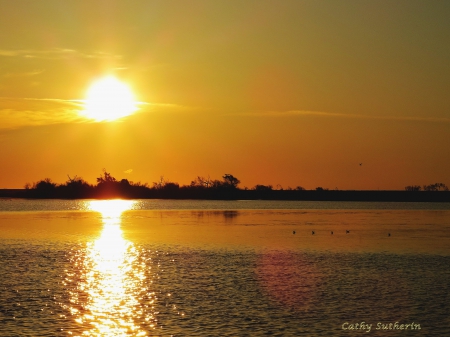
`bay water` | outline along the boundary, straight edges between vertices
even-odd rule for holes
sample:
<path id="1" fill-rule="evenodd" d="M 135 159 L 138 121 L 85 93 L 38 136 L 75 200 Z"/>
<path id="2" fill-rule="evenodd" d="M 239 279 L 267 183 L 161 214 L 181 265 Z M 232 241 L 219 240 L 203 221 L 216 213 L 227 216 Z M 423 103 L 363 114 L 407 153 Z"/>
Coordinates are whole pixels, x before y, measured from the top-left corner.
<path id="1" fill-rule="evenodd" d="M 116 200 L 44 200 L 0 199 L 0 336 L 314 336 L 353 336 L 357 335 L 390 336 L 450 336 L 450 205 L 446 203 L 396 203 L 269 201 Z"/>

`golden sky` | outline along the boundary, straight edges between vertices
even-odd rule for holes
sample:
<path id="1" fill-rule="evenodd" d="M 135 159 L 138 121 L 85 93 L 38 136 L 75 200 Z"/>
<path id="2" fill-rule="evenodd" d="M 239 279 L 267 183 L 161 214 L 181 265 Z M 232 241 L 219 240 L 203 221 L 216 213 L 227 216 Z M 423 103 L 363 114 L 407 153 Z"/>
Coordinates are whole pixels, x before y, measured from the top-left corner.
<path id="1" fill-rule="evenodd" d="M 60 184 L 76 174 L 93 184 L 104 168 L 117 178 L 151 183 L 163 176 L 167 180 L 188 184 L 198 176 L 220 179 L 226 172 L 241 179 L 241 187 L 259 184 L 287 187 L 357 189 L 403 189 L 406 185 L 442 182 L 450 186 L 450 1 L 387 1 L 217 0 L 213 1 L 129 0 L 125 1 L 65 0 L 0 0 L 0 188 L 21 188 L 26 183 L 49 177 Z M 138 110 L 129 116 L 111 122 L 96 122 L 82 116 L 88 89 L 94 81 L 111 74 L 130 87 L 138 103 Z"/>

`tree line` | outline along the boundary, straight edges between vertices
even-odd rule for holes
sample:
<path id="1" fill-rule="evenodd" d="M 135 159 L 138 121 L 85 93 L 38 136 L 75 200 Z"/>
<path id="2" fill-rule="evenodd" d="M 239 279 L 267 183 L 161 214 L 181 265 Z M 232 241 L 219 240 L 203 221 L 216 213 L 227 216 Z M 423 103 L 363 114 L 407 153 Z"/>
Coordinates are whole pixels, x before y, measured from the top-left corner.
<path id="1" fill-rule="evenodd" d="M 406 186 L 405 189 L 407 191 L 422 191 L 420 190 L 427 191 L 449 191 L 449 189 L 445 184 L 441 183 L 434 183 L 436 184 L 425 185 L 424 184 L 422 188 L 420 185 L 414 185 Z"/>
<path id="2" fill-rule="evenodd" d="M 25 186 L 26 196 L 40 198 L 113 198 L 117 197 L 132 198 L 183 198 L 187 197 L 192 198 L 216 198 L 220 196 L 226 198 L 233 197 L 239 189 L 240 180 L 231 174 L 224 174 L 221 180 L 206 178 L 199 176 L 188 185 L 180 186 L 178 183 L 165 180 L 163 176 L 150 186 L 146 183 L 128 181 L 128 179 L 117 179 L 104 169 L 102 174 L 96 178 L 96 185 L 90 184 L 79 176 L 70 177 L 68 174 L 68 180 L 62 184 L 55 183 L 49 177 L 32 184 L 28 183 Z M 256 189 L 260 189 L 262 185 L 257 185 Z M 269 185 L 267 188 L 272 189 Z"/>
<path id="3" fill-rule="evenodd" d="M 151 185 L 139 182 L 133 182 L 126 179 L 117 179 L 104 169 L 100 176 L 96 178 L 96 184 L 91 184 L 77 176 L 72 177 L 68 176 L 68 180 L 60 185 L 47 178 L 31 184 L 26 183 L 24 193 L 20 195 L 29 198 L 89 199 L 100 199 L 123 198 L 134 199 L 138 198 L 185 199 L 235 200 L 239 199 L 246 200 L 262 199 L 269 200 L 319 200 L 360 201 L 450 201 L 450 193 L 446 184 L 440 183 L 422 186 L 414 185 L 405 187 L 405 191 L 357 191 L 332 189 L 318 187 L 313 190 L 306 190 L 300 186 L 284 189 L 279 185 L 275 186 L 258 184 L 251 188 L 239 188 L 240 180 L 232 174 L 224 174 L 220 180 L 198 176 L 187 185 L 183 185 L 167 180 L 162 177 Z"/>

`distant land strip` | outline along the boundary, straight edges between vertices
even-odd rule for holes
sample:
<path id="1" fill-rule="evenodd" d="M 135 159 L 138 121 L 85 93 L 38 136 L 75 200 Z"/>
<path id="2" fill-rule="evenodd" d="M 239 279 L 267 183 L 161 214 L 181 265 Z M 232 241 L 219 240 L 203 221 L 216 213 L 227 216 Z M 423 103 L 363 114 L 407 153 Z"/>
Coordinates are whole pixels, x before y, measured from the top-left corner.
<path id="1" fill-rule="evenodd" d="M 450 202 L 450 192 L 448 187 L 442 183 L 420 186 L 416 185 L 406 186 L 404 190 L 331 190 L 318 187 L 314 190 L 306 190 L 300 186 L 284 189 L 280 188 L 274 189 L 272 185 L 257 185 L 250 189 L 246 188 L 242 189 L 238 187 L 240 180 L 231 174 L 224 174 L 221 180 L 206 178 L 199 176 L 188 185 L 181 186 L 177 183 L 168 181 L 162 177 L 150 187 L 147 183 L 133 182 L 126 179 L 118 180 L 104 169 L 102 174 L 96 178 L 97 184 L 93 185 L 81 178 L 76 176 L 72 178 L 68 175 L 68 180 L 62 184 L 57 184 L 48 177 L 32 184 L 27 183 L 24 189 L 0 189 L 0 198 L 56 199 L 177 199 L 218 200 L 293 200 L 316 201 L 375 201 L 404 202 Z"/>
<path id="2" fill-rule="evenodd" d="M 55 193 L 38 193 L 34 190 L 26 189 L 0 189 L 0 198 L 52 199 L 112 199 L 116 198 L 133 199 L 187 199 L 210 200 L 286 200 L 309 201 L 358 201 L 387 202 L 450 202 L 450 191 L 411 191 L 389 190 L 288 190 L 271 190 L 265 191 L 234 189 L 232 190 L 200 190 L 195 191 L 180 188 L 172 191 L 151 189 L 136 193 L 124 193 L 120 191 L 109 191 L 106 193 L 90 193 L 79 195 L 75 195 Z"/>

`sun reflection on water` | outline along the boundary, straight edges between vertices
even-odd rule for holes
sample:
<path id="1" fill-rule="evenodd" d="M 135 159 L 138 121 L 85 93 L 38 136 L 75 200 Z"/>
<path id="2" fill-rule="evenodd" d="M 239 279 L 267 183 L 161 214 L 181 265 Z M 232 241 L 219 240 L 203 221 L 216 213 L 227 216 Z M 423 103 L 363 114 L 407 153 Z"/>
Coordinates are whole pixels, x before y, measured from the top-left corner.
<path id="1" fill-rule="evenodd" d="M 124 211 L 131 210 L 136 202 L 132 200 L 123 200 L 117 199 L 115 200 L 97 200 L 89 201 L 88 209 L 101 213 L 104 224 L 116 224 L 120 225 L 121 221 L 121 216 Z"/>
<path id="2" fill-rule="evenodd" d="M 81 335 L 86 336 L 148 336 L 148 330 L 154 328 L 156 324 L 156 319 L 152 310 L 145 303 L 154 303 L 154 295 L 146 287 L 145 258 L 132 242 L 125 240 L 121 229 L 121 216 L 123 212 L 132 208 L 134 202 L 126 200 L 109 200 L 105 201 L 91 201 L 89 207 L 90 209 L 101 213 L 104 226 L 99 238 L 87 244 L 86 248 L 77 253 L 76 262 L 79 274 L 77 278 L 78 283 L 74 291 L 70 292 L 71 305 L 69 309 L 81 328 Z M 65 281 L 70 282 L 74 275 L 68 275 Z"/>

